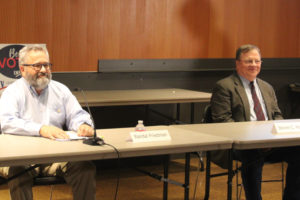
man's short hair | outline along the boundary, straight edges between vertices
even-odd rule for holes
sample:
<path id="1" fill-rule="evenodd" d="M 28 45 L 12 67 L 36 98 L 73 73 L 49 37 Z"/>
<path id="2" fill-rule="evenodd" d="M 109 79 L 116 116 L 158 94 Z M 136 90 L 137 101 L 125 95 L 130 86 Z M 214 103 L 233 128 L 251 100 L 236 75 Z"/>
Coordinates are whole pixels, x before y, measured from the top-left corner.
<path id="1" fill-rule="evenodd" d="M 257 46 L 250 44 L 245 44 L 247 45 L 243 45 L 238 48 L 236 52 L 236 60 L 240 60 L 240 58 L 242 53 L 246 53 L 254 49 L 257 50 L 260 55 L 261 55 L 260 50 Z"/>
<path id="2" fill-rule="evenodd" d="M 19 64 L 25 64 L 27 56 L 27 54 L 31 51 L 41 51 L 45 52 L 49 59 L 49 54 L 47 48 L 41 45 L 37 44 L 32 44 L 34 45 L 27 45 L 20 50 L 19 53 Z"/>

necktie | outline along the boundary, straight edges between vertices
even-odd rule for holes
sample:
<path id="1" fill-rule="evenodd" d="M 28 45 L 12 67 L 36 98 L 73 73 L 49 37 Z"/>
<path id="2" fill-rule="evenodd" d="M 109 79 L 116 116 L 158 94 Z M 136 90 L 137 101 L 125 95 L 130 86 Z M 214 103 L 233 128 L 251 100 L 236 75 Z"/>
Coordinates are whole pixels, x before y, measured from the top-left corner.
<path id="1" fill-rule="evenodd" d="M 263 112 L 262 107 L 256 93 L 255 88 L 253 81 L 251 82 L 250 83 L 251 92 L 254 104 L 254 110 L 256 114 L 257 120 L 257 121 L 261 121 L 265 120 L 265 117 Z"/>

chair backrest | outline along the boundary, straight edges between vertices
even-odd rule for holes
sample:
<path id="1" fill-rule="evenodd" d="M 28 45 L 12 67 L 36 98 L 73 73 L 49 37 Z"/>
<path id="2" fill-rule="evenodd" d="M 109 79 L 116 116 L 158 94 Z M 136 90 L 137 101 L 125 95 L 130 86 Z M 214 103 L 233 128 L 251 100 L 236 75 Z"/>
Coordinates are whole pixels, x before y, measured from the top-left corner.
<path id="1" fill-rule="evenodd" d="M 211 123 L 213 122 L 212 117 L 211 106 L 209 103 L 204 109 L 202 121 L 202 123 Z"/>

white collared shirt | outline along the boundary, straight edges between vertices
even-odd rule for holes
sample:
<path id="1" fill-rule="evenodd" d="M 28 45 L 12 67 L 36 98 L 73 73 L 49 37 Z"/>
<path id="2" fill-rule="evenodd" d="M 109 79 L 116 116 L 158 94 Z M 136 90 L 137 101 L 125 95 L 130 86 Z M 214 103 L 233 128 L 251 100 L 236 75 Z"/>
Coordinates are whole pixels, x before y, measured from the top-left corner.
<path id="1" fill-rule="evenodd" d="M 250 108 L 250 120 L 253 121 L 257 121 L 257 118 L 254 109 L 254 104 L 251 92 L 250 83 L 250 81 L 241 76 L 239 76 L 242 81 L 244 87 L 248 100 Z M 265 103 L 258 85 L 256 79 L 252 82 L 254 82 L 255 90 L 258 98 L 262 107 L 263 112 L 265 117 L 265 120 L 268 120 L 268 116 L 267 115 Z"/>
<path id="2" fill-rule="evenodd" d="M 65 124 L 69 131 L 70 130 L 77 131 L 80 125 L 84 123 L 92 125 L 92 122 L 88 113 L 81 107 L 76 98 L 66 86 L 56 81 L 51 80 L 46 88 L 38 95 L 33 87 L 23 78 L 17 80 L 6 88 L 2 94 L 0 102 L 0 114 L 1 128 L 3 133 L 23 135 L 39 136 L 40 128 L 44 125 L 48 125 L 55 126 L 62 129 Z"/>

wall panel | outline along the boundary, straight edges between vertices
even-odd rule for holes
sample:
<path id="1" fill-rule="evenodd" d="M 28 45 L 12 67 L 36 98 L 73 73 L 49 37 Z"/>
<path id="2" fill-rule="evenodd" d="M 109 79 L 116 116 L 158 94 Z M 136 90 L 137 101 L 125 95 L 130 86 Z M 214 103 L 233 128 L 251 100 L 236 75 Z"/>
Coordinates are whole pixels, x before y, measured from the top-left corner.
<path id="1" fill-rule="evenodd" d="M 263 57 L 300 57 L 300 11 L 300 0 L 294 0 L 150 0 L 20 0 L 1 0 L 0 25 L 1 29 L 0 34 L 1 43 L 46 43 L 49 49 L 54 67 L 53 71 L 97 71 L 97 59 L 140 59 L 163 58 L 227 58 L 234 57 L 234 53 L 237 46 L 247 43 L 252 43 L 257 45 L 261 48 Z"/>

